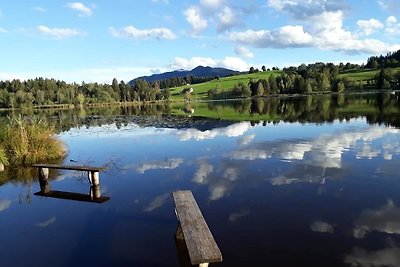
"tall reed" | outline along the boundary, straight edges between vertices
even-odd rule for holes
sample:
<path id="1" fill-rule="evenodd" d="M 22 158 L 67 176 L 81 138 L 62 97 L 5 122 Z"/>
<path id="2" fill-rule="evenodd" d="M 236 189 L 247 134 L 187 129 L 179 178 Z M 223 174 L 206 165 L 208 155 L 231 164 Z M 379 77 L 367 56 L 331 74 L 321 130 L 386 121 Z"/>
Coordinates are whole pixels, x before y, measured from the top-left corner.
<path id="1" fill-rule="evenodd" d="M 16 118 L 10 119 L 9 123 L 6 127 L 1 141 L 5 157 L 4 158 L 4 164 L 19 165 L 28 165 L 39 162 L 47 162 L 62 158 L 66 153 L 65 145 L 56 137 L 54 128 L 49 124 L 42 120 L 33 118 L 24 118 L 21 116 Z M 2 160 L 1 153 L 2 153 L 0 148 L 0 161 Z"/>
<path id="2" fill-rule="evenodd" d="M 5 149 L 1 146 L 0 147 L 0 165 L 6 165 L 10 162 L 8 162 L 8 157 L 7 157 Z"/>

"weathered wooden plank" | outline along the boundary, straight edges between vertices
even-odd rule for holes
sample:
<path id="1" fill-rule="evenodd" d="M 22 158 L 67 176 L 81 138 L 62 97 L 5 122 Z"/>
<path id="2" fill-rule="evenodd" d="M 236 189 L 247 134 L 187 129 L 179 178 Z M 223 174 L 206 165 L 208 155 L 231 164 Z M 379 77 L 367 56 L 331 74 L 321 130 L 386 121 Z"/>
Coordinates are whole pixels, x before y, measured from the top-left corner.
<path id="1" fill-rule="evenodd" d="M 98 197 L 93 197 L 89 195 L 85 194 L 69 192 L 50 190 L 52 191 L 44 192 L 40 192 L 34 193 L 34 195 L 48 197 L 56 198 L 61 199 L 65 199 L 78 201 L 89 202 L 99 203 L 103 203 L 109 200 L 111 198 L 102 196 Z"/>
<path id="2" fill-rule="evenodd" d="M 32 167 L 46 168 L 53 169 L 63 169 L 67 170 L 86 171 L 95 171 L 97 172 L 102 171 L 107 169 L 106 167 L 90 166 L 82 165 L 84 166 L 70 165 L 66 165 L 48 164 L 33 164 Z"/>
<path id="3" fill-rule="evenodd" d="M 173 192 L 173 199 L 174 199 L 177 216 L 180 222 L 181 227 L 192 264 L 195 265 L 204 263 L 221 262 L 222 260 L 222 255 L 198 206 L 191 191 L 188 190 L 184 191 L 179 191 Z"/>

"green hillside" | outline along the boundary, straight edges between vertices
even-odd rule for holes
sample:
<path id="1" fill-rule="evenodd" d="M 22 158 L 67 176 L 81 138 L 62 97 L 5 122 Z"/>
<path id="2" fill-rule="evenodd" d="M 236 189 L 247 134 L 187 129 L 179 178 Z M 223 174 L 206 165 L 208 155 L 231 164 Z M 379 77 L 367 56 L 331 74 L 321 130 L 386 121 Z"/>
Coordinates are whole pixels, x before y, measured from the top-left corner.
<path id="1" fill-rule="evenodd" d="M 347 78 L 352 81 L 358 82 L 359 81 L 364 81 L 370 79 L 371 79 L 380 72 L 380 69 L 361 69 L 361 70 L 345 72 L 340 74 L 339 77 L 343 78 Z M 390 68 L 391 70 L 395 72 L 400 71 L 400 67 L 396 67 L 398 68 Z"/>
<path id="2" fill-rule="evenodd" d="M 203 100 L 207 99 L 207 94 L 208 90 L 213 89 L 218 87 L 223 90 L 230 91 L 237 83 L 242 82 L 248 84 L 251 79 L 256 80 L 263 79 L 267 79 L 271 74 L 275 76 L 279 75 L 283 73 L 283 71 L 267 71 L 263 72 L 260 72 L 249 74 L 248 73 L 216 79 L 203 83 L 190 85 L 171 88 L 171 100 L 182 100 L 183 96 L 181 93 L 183 89 L 188 88 L 193 88 L 193 92 L 191 98 L 191 99 L 196 100 Z"/>
<path id="3" fill-rule="evenodd" d="M 250 80 L 268 79 L 270 75 L 276 76 L 284 73 L 284 71 L 267 71 L 263 72 L 259 72 L 250 74 L 242 74 L 216 79 L 203 83 L 183 86 L 171 88 L 171 100 L 179 101 L 183 100 L 184 96 L 181 92 L 187 88 L 193 88 L 193 93 L 191 93 L 190 98 L 195 101 L 202 100 L 207 100 L 207 92 L 211 89 L 218 88 L 224 91 L 228 94 L 232 90 L 234 86 L 240 82 L 243 82 L 244 84 L 248 84 Z M 346 71 L 339 74 L 339 78 L 345 79 L 356 84 L 367 84 L 367 80 L 372 80 L 380 71 L 380 69 L 361 69 L 357 70 L 351 71 Z M 390 69 L 395 72 L 400 71 L 400 67 L 395 68 Z"/>

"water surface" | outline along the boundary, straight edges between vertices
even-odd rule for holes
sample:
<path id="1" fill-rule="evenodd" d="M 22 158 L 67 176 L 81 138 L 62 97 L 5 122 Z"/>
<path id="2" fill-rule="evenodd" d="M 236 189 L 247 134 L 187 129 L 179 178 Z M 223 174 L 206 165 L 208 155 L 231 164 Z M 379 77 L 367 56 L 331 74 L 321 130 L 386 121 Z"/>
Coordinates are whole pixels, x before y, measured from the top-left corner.
<path id="1" fill-rule="evenodd" d="M 142 116 L 140 120 L 133 114 L 117 114 L 106 121 L 104 114 L 95 118 L 86 116 L 76 117 L 93 123 L 64 127 L 58 136 L 68 145 L 69 153 L 64 164 L 107 165 L 109 170 L 100 174 L 101 195 L 111 197 L 110 201 L 98 204 L 39 197 L 32 194 L 41 190 L 37 179 L 2 178 L 3 184 L 0 188 L 0 227 L 2 266 L 179 266 L 174 237 L 177 222 L 174 214 L 171 191 L 187 188 L 192 191 L 222 252 L 224 260 L 218 266 L 400 266 L 400 177 L 397 170 L 400 165 L 400 132 L 395 120 L 399 115 L 398 99 L 390 95 L 380 107 L 375 96 L 366 102 L 363 97 L 344 99 L 348 103 L 334 109 L 330 100 L 329 119 L 314 119 L 306 110 L 296 121 L 294 112 L 290 112 L 290 119 L 277 120 L 261 110 L 258 115 L 250 107 L 248 116 L 265 116 L 258 121 L 241 120 L 235 121 L 193 120 L 189 118 L 163 124 Z M 77 172 L 61 171 L 52 174 L 51 188 L 57 190 L 87 193 L 90 188 L 85 175 Z M 232 103 L 223 106 L 209 105 L 210 110 L 232 108 Z M 287 107 L 295 100 L 280 103 Z M 263 120 L 268 115 L 272 121 Z"/>

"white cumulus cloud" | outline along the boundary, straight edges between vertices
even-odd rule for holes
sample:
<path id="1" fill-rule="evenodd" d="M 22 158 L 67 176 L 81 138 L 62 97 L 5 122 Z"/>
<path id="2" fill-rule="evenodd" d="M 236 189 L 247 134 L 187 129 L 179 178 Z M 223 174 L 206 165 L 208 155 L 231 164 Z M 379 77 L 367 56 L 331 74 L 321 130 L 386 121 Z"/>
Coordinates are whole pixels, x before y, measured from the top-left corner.
<path id="1" fill-rule="evenodd" d="M 84 5 L 83 3 L 79 2 L 69 2 L 67 5 L 68 8 L 75 10 L 79 12 L 79 16 L 91 16 L 93 13 L 92 9 Z"/>
<path id="2" fill-rule="evenodd" d="M 260 30 L 256 31 L 250 29 L 243 32 L 233 32 L 229 34 L 229 39 L 234 42 L 249 45 L 255 47 L 261 48 L 270 47 L 278 48 L 287 47 L 296 47 L 309 46 L 312 42 L 312 36 L 304 31 L 303 26 L 296 25 L 298 26 L 284 26 L 273 31 L 264 30 Z"/>
<path id="3" fill-rule="evenodd" d="M 363 31 L 365 35 L 370 35 L 376 31 L 383 28 L 384 26 L 379 20 L 375 19 L 371 19 L 367 20 L 358 20 L 357 24 L 359 28 Z"/>
<path id="4" fill-rule="evenodd" d="M 186 17 L 187 22 L 191 25 L 194 32 L 196 34 L 204 30 L 208 27 L 208 23 L 206 19 L 202 17 L 202 16 L 198 7 L 192 6 L 184 11 L 185 19 Z"/>
<path id="5" fill-rule="evenodd" d="M 122 29 L 118 30 L 112 27 L 109 28 L 111 35 L 115 37 L 125 37 L 137 39 L 149 39 L 168 40 L 172 40 L 177 38 L 177 37 L 170 29 L 166 28 L 159 28 L 143 29 L 139 29 L 133 26 L 127 26 Z"/>
<path id="6" fill-rule="evenodd" d="M 238 24 L 236 18 L 237 17 L 233 10 L 229 7 L 227 6 L 223 8 L 223 9 L 218 15 L 219 22 L 218 29 L 219 31 L 223 31 L 231 28 L 237 24 Z"/>
<path id="7" fill-rule="evenodd" d="M 238 44 L 261 48 L 308 47 L 318 48 L 324 50 L 331 50 L 346 53 L 365 53 L 380 54 L 400 49 L 400 45 L 386 43 L 380 40 L 367 38 L 365 39 L 359 38 L 358 35 L 346 30 L 343 26 L 344 12 L 340 10 L 334 11 L 325 11 L 308 16 L 307 19 L 303 21 L 303 25 L 288 25 L 272 30 L 259 30 L 255 31 L 250 29 L 242 32 L 232 32 L 228 35 L 228 39 L 233 42 Z M 366 33 L 371 33 L 371 27 L 380 27 L 379 23 L 369 21 L 359 23 Z"/>
<path id="8" fill-rule="evenodd" d="M 397 24 L 397 18 L 394 16 L 389 16 L 386 20 L 386 24 L 389 26 L 391 26 L 395 24 L 396 22 Z"/>
<path id="9" fill-rule="evenodd" d="M 389 16 L 386 20 L 386 28 L 385 30 L 386 34 L 390 35 L 391 36 L 399 36 L 400 34 L 400 24 L 395 16 Z"/>
<path id="10" fill-rule="evenodd" d="M 38 32 L 46 36 L 52 37 L 58 39 L 62 39 L 75 36 L 81 35 L 85 34 L 84 33 L 78 30 L 69 28 L 51 28 L 47 26 L 43 25 L 39 25 L 37 28 Z"/>

